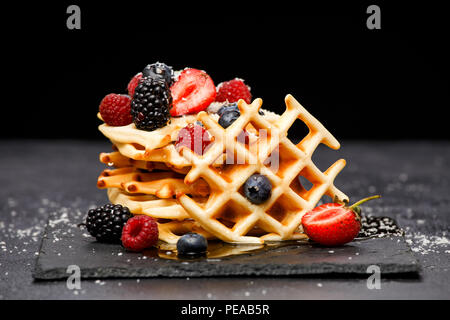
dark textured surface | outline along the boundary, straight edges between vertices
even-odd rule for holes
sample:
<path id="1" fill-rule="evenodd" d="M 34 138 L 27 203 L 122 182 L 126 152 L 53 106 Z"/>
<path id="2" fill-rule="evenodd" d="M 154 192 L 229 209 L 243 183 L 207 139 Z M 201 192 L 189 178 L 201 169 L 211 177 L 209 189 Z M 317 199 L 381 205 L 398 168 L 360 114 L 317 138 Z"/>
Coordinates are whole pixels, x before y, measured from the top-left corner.
<path id="1" fill-rule="evenodd" d="M 355 241 L 348 245 L 335 248 L 328 248 L 300 242 L 252 250 L 242 254 L 218 258 L 205 258 L 172 260 L 159 257 L 156 248 L 148 250 L 143 253 L 129 253 L 120 246 L 96 242 L 93 238 L 82 236 L 85 232 L 76 227 L 72 227 L 75 223 L 67 223 L 47 227 L 34 274 L 35 279 L 63 279 L 68 277 L 67 269 L 68 265 L 79 265 L 82 278 L 137 277 L 198 277 L 247 275 L 252 276 L 320 275 L 343 274 L 350 276 L 367 275 L 367 268 L 372 265 L 378 265 L 382 273 L 388 275 L 397 274 L 400 279 L 405 274 L 418 273 L 419 267 L 403 237 L 377 238 Z"/>
<path id="2" fill-rule="evenodd" d="M 336 184 L 355 201 L 369 194 L 380 193 L 384 197 L 364 205 L 365 213 L 394 217 L 405 230 L 405 237 L 422 269 L 419 278 L 405 279 L 390 279 L 382 277 L 381 290 L 368 290 L 365 279 L 327 279 L 318 277 L 311 279 L 295 277 L 176 278 L 83 280 L 80 290 L 68 290 L 64 281 L 54 281 L 34 282 L 32 276 L 41 238 L 48 218 L 54 216 L 53 222 L 54 226 L 75 219 L 82 219 L 89 207 L 103 204 L 106 200 L 106 192 L 96 189 L 96 179 L 103 166 L 98 161 L 98 152 L 110 150 L 108 142 L 49 141 L 0 141 L 0 148 L 0 254 L 0 298 L 45 299 L 88 299 L 93 298 L 138 299 L 280 299 L 337 298 L 346 299 L 365 298 L 400 299 L 423 298 L 450 298 L 449 286 L 450 250 L 449 242 L 450 202 L 449 192 L 450 164 L 450 143 L 444 142 L 343 142 L 341 150 L 337 151 L 320 148 L 313 158 L 321 169 L 325 169 L 333 160 L 342 157 L 349 163 L 336 180 Z M 69 249 L 60 256 L 69 254 Z"/>

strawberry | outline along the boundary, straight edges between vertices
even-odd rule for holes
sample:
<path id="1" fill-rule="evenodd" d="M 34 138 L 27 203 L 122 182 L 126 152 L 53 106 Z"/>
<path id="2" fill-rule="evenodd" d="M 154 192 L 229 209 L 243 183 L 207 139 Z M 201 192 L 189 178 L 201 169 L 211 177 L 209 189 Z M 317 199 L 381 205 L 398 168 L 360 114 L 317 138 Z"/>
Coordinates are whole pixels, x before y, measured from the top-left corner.
<path id="1" fill-rule="evenodd" d="M 361 227 L 360 210 L 359 205 L 371 199 L 373 199 L 381 197 L 377 195 L 363 199 L 359 201 L 351 206 L 347 206 L 346 203 L 339 202 L 323 204 L 306 213 L 302 218 L 303 229 L 310 239 L 320 244 L 330 246 L 335 246 L 342 245 L 351 241 L 358 235 Z"/>
<path id="2" fill-rule="evenodd" d="M 139 83 L 142 77 L 142 73 L 141 72 L 137 74 L 130 80 L 130 81 L 127 86 L 128 95 L 132 98 L 133 98 L 135 90 L 135 89 Z"/>
<path id="3" fill-rule="evenodd" d="M 180 115 L 197 113 L 204 110 L 215 100 L 216 94 L 216 88 L 210 76 L 203 71 L 191 68 L 189 68 L 182 71 L 177 81 L 170 88 L 173 100 L 173 106 L 170 112 L 171 116 L 178 116 Z"/>

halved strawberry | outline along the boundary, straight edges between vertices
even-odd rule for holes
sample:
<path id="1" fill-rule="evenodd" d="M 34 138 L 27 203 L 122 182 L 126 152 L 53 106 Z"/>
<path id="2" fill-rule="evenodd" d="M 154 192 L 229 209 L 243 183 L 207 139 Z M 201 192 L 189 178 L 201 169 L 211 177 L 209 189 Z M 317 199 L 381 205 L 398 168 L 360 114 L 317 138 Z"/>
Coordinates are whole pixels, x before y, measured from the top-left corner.
<path id="1" fill-rule="evenodd" d="M 170 112 L 171 116 L 178 116 L 180 115 L 197 113 L 204 110 L 215 100 L 216 94 L 216 88 L 210 76 L 203 71 L 196 69 L 190 68 L 183 70 L 177 81 L 170 88 L 173 100 L 173 106 Z"/>
<path id="2" fill-rule="evenodd" d="M 351 206 L 348 206 L 341 202 L 335 203 L 329 203 L 321 205 L 306 213 L 302 218 L 302 223 L 304 231 L 308 236 L 312 240 L 323 245 L 333 246 L 342 245 L 351 241 L 358 235 L 361 226 L 360 215 L 361 210 L 358 206 L 366 201 L 381 197 L 379 196 L 373 196 L 361 200 Z"/>

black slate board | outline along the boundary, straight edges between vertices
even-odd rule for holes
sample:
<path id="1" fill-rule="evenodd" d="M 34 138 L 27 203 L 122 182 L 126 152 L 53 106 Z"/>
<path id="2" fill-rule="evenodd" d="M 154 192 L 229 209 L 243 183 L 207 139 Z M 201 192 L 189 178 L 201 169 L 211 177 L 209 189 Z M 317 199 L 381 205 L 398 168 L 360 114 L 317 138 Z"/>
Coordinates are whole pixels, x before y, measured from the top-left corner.
<path id="1" fill-rule="evenodd" d="M 278 246 L 269 246 L 243 254 L 214 259 L 206 258 L 175 260 L 160 258 L 156 248 L 148 250 L 143 253 L 130 253 L 119 245 L 98 243 L 83 230 L 74 225 L 49 223 L 45 232 L 33 276 L 39 280 L 64 279 L 68 277 L 67 268 L 70 264 L 80 266 L 82 278 L 114 278 L 177 277 L 247 276 L 329 276 L 358 277 L 367 276 L 367 268 L 371 265 L 379 265 L 382 276 L 401 277 L 405 275 L 410 276 L 419 272 L 420 268 L 403 237 L 375 238 L 355 241 L 345 246 L 333 248 L 328 248 L 305 242 L 291 242 Z"/>

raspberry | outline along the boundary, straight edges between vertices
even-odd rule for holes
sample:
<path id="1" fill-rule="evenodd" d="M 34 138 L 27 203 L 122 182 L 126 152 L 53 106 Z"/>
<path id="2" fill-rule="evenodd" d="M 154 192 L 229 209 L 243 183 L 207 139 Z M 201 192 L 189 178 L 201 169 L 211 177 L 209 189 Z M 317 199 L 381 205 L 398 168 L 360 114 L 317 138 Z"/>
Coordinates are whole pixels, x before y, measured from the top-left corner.
<path id="1" fill-rule="evenodd" d="M 201 156 L 212 141 L 210 136 L 208 132 L 205 128 L 200 125 L 195 124 L 190 124 L 179 131 L 175 147 L 178 149 L 184 146 L 190 149 Z"/>
<path id="2" fill-rule="evenodd" d="M 131 251 L 141 251 L 154 245 L 157 243 L 159 235 L 158 228 L 156 221 L 151 217 L 144 215 L 138 215 L 129 219 L 126 224 L 123 228 L 122 233 L 122 243 L 125 248 Z"/>
<path id="3" fill-rule="evenodd" d="M 221 83 L 217 87 L 218 90 L 215 101 L 220 102 L 224 102 L 228 101 L 229 103 L 236 102 L 240 99 L 243 99 L 247 103 L 251 103 L 252 96 L 250 92 L 250 87 L 244 84 L 244 80 L 236 78 L 236 79 Z"/>
<path id="4" fill-rule="evenodd" d="M 140 72 L 133 77 L 128 84 L 127 88 L 129 97 L 133 97 L 134 95 L 135 89 L 139 83 L 142 77 L 142 73 Z"/>
<path id="5" fill-rule="evenodd" d="M 100 104 L 99 109 L 102 118 L 108 125 L 113 126 L 124 126 L 130 124 L 132 121 L 131 109 L 130 104 L 131 100 L 129 96 L 125 95 L 113 94 L 109 94 L 104 97 Z"/>

